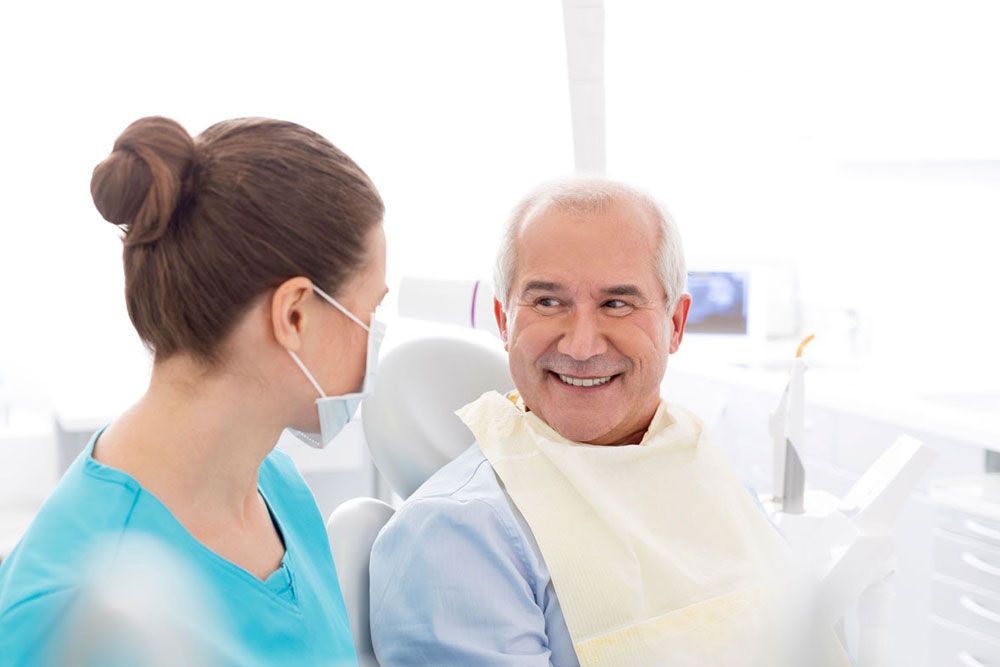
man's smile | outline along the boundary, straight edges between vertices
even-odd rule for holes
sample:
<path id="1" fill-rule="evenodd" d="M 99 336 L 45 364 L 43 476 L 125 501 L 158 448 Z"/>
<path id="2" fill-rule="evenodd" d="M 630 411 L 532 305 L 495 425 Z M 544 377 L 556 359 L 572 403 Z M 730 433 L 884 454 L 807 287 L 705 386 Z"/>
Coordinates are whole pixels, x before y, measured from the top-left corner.
<path id="1" fill-rule="evenodd" d="M 557 373 L 553 371 L 547 371 L 548 378 L 559 385 L 561 389 L 578 393 L 592 393 L 609 388 L 619 378 L 621 374 L 617 374 L 599 377 L 580 377 Z"/>

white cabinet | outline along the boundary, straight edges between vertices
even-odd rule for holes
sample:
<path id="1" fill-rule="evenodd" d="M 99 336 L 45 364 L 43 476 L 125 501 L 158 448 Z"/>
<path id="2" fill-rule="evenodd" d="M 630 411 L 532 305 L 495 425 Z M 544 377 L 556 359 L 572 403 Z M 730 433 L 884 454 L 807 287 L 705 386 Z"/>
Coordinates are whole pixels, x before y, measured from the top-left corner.
<path id="1" fill-rule="evenodd" d="M 934 532 L 934 552 L 932 586 L 932 619 L 935 629 L 935 636 L 942 645 L 934 647 L 944 664 L 1000 666 L 1000 474 L 984 474 L 935 483 L 932 488 L 931 498 L 936 507 L 936 528 Z"/>
<path id="2" fill-rule="evenodd" d="M 970 630 L 960 625 L 934 616 L 931 621 L 931 666 L 936 667 L 1000 667 L 1000 644 L 990 637 Z"/>

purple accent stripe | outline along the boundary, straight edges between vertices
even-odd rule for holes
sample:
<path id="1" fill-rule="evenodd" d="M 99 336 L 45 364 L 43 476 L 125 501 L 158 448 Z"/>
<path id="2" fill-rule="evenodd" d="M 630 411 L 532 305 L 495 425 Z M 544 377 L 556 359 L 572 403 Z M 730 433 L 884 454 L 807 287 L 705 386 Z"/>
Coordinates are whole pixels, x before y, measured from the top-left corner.
<path id="1" fill-rule="evenodd" d="M 474 285 L 472 296 L 472 301 L 470 317 L 471 325 L 474 330 L 476 325 L 475 321 L 476 303 L 476 299 L 480 282 L 481 281 L 477 280 Z"/>

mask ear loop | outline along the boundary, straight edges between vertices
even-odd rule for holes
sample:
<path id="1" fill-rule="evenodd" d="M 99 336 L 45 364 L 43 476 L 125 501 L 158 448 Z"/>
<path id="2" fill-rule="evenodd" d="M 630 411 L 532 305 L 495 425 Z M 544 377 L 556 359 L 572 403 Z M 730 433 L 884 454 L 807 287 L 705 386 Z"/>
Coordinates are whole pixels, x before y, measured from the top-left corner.
<path id="1" fill-rule="evenodd" d="M 324 299 L 339 310 L 345 315 L 366 330 L 369 333 L 371 328 L 329 295 L 319 288 L 314 285 L 313 286 L 314 291 Z"/>
<path id="2" fill-rule="evenodd" d="M 295 352 L 286 348 L 286 349 L 294 361 L 312 384 L 319 394 L 321 398 L 327 398 L 327 396 L 321 387 L 310 372 L 308 370 Z"/>
<path id="3" fill-rule="evenodd" d="M 371 328 L 329 295 L 313 284 L 312 288 L 316 293 L 360 326 L 371 335 Z M 327 395 L 311 373 L 308 370 L 296 353 L 291 350 L 287 350 L 293 360 L 318 392 L 321 398 L 327 398 Z"/>

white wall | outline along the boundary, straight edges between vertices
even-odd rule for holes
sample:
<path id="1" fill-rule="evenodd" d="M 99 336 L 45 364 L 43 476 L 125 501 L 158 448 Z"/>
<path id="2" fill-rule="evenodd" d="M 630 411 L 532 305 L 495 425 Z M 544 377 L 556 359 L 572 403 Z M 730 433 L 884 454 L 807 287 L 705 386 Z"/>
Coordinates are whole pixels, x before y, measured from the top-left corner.
<path id="1" fill-rule="evenodd" d="M 887 0 L 822 3 L 787 0 L 680 2 L 608 2 L 608 71 L 609 167 L 615 174 L 643 182 L 661 194 L 678 219 L 690 257 L 741 256 L 794 258 L 801 270 L 803 297 L 814 309 L 857 308 L 877 359 L 912 372 L 918 382 L 930 371 L 942 380 L 975 367 L 980 376 L 953 379 L 954 384 L 997 382 L 982 369 L 986 361 L 1000 372 L 1000 356 L 991 349 L 998 319 L 989 287 L 1000 283 L 997 227 L 1000 222 L 1000 39 L 1000 7 L 990 1 L 902 2 Z"/>
<path id="2" fill-rule="evenodd" d="M 123 310 L 119 233 L 96 214 L 88 194 L 89 174 L 127 123 L 147 113 L 174 116 L 194 133 L 221 118 L 257 114 L 293 119 L 325 133 L 370 172 L 386 199 L 391 284 L 406 274 L 466 277 L 488 274 L 502 219 L 517 197 L 537 181 L 568 173 L 572 160 L 560 2 L 530 0 L 496 3 L 470 1 L 182 2 L 6 3 L 0 11 L 0 57 L 4 61 L 0 175 L 4 208 L 0 231 L 0 374 L 66 402 L 123 405 L 141 389 L 147 361 Z M 987 289 L 1000 281 L 995 225 L 1000 219 L 1000 89 L 995 84 L 1000 54 L 997 6 L 985 1 L 803 3 L 790 0 L 679 2 L 607 2 L 608 149 L 611 174 L 644 184 L 663 198 L 679 220 L 690 257 L 789 257 L 800 265 L 803 296 L 813 313 L 856 307 L 876 361 L 901 368 L 927 385 L 993 385 L 1000 358 L 991 347 L 998 320 Z"/>
<path id="3" fill-rule="evenodd" d="M 3 221 L 0 225 L 0 375 L 39 385 L 59 404 L 73 404 L 75 412 L 125 405 L 143 386 L 147 361 L 125 314 L 118 231 L 99 217 L 89 197 L 90 173 L 128 123 L 146 114 L 173 116 L 194 133 L 228 116 L 261 115 L 292 119 L 321 132 L 356 159 L 371 175 L 386 201 L 391 286 L 404 274 L 477 276 L 488 273 L 501 220 L 520 193 L 539 180 L 572 170 L 560 5 L 523 0 L 503 3 L 433 2 L 181 2 L 6 3 L 0 11 L 0 58 L 4 62 L 0 173 L 3 190 Z"/>

